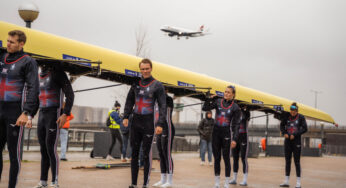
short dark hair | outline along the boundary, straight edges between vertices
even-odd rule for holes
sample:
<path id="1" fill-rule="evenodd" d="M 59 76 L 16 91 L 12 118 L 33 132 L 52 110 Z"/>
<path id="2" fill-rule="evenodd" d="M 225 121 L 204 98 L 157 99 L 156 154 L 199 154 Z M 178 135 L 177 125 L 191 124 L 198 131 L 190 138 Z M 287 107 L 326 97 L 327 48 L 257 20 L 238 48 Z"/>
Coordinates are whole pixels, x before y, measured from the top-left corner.
<path id="1" fill-rule="evenodd" d="M 149 64 L 152 69 L 152 63 L 150 59 L 145 58 L 143 59 L 139 62 L 139 68 L 142 63 L 145 64 Z"/>
<path id="2" fill-rule="evenodd" d="M 19 30 L 11 30 L 13 31 L 9 31 L 8 34 L 8 35 L 13 37 L 14 36 L 18 36 L 18 42 L 24 42 L 25 45 L 26 41 L 26 36 L 24 32 Z"/>
<path id="3" fill-rule="evenodd" d="M 114 105 L 114 107 L 121 107 L 121 105 L 117 100 Z"/>

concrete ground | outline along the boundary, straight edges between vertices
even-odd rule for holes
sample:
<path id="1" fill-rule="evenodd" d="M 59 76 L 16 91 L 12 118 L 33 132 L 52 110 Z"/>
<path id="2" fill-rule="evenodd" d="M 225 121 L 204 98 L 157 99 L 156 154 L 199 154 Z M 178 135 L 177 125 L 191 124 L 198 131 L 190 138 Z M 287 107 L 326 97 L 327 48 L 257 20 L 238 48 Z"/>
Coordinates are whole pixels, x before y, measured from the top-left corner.
<path id="1" fill-rule="evenodd" d="M 67 156 L 70 161 L 60 163 L 59 183 L 61 188 L 127 188 L 130 183 L 130 168 L 114 169 L 80 169 L 76 170 L 71 168 L 75 166 L 86 165 L 94 165 L 98 163 L 106 163 L 110 162 L 103 159 L 90 159 L 88 152 L 69 152 Z M 346 187 L 346 157 L 334 157 L 326 156 L 324 157 L 304 157 L 301 159 L 302 169 L 302 187 L 321 188 L 329 187 L 340 188 Z M 214 176 L 213 175 L 213 166 L 200 166 L 197 153 L 176 153 L 173 155 L 174 161 L 174 188 L 209 188 L 213 187 Z M 248 187 L 264 188 L 277 187 L 283 181 L 284 175 L 284 157 L 261 157 L 259 158 L 249 158 L 249 172 Z M 38 183 L 40 176 L 40 152 L 24 152 L 22 167 L 17 188 L 28 188 L 32 187 Z M 3 153 L 5 161 L 2 178 L 0 184 L 0 188 L 7 187 L 9 167 L 8 152 Z M 160 179 L 159 162 L 154 160 L 153 169 L 150 180 L 150 186 Z M 296 178 L 294 165 L 292 163 L 292 168 L 290 184 L 294 187 Z M 141 185 L 143 181 L 143 171 L 140 169 L 138 184 Z M 224 167 L 222 164 L 222 183 L 224 179 Z M 238 184 L 242 178 L 241 170 L 238 177 Z M 242 187 L 232 185 L 231 188 Z M 120 160 L 114 160 L 113 162 L 120 162 Z"/>

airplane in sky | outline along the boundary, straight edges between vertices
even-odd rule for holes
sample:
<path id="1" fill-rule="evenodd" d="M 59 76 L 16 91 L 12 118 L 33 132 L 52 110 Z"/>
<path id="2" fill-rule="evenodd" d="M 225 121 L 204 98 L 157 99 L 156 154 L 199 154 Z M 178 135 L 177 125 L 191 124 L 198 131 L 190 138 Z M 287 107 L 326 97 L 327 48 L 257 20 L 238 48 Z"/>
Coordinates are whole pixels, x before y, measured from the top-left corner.
<path id="1" fill-rule="evenodd" d="M 197 30 L 192 30 L 181 28 L 165 25 L 160 30 L 166 33 L 167 33 L 168 36 L 172 37 L 177 36 L 178 41 L 180 38 L 181 37 L 186 37 L 187 40 L 190 37 L 200 37 L 211 33 L 206 32 L 204 29 L 204 25 L 200 26 L 201 27 Z"/>

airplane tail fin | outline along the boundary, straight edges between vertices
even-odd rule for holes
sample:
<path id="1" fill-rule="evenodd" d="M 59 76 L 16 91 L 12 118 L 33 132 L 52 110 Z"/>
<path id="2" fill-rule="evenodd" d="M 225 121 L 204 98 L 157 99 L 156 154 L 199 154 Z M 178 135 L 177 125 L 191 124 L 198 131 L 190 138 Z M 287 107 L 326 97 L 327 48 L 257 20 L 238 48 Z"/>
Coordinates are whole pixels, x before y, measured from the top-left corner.
<path id="1" fill-rule="evenodd" d="M 202 33 L 204 30 L 204 25 L 200 26 L 200 29 L 199 29 Z"/>

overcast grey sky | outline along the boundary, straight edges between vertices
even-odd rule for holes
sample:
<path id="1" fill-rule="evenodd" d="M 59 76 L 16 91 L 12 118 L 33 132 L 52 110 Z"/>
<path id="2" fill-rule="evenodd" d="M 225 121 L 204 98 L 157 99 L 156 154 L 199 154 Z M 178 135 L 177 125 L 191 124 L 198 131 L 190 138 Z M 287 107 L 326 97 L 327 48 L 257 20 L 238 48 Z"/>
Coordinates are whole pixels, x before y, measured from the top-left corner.
<path id="1" fill-rule="evenodd" d="M 290 99 L 309 105 L 314 107 L 314 96 L 310 89 L 322 91 L 318 96 L 318 108 L 332 115 L 336 122 L 346 125 L 346 115 L 344 111 L 346 104 L 346 91 L 345 87 L 346 75 L 346 0 L 292 0 L 288 1 L 268 0 L 241 1 L 223 0 L 177 0 L 173 1 L 163 0 L 61 0 L 57 1 L 33 0 L 40 8 L 39 18 L 32 24 L 32 28 L 111 49 L 130 54 L 135 54 L 135 39 L 134 31 L 140 25 L 146 27 L 149 34 L 150 57 L 154 60 L 171 65 L 239 84 L 262 91 Z M 113 89 L 77 94 L 76 104 L 93 106 L 110 107 L 114 97 L 125 98 L 126 91 Z M 177 40 L 166 36 L 158 29 L 165 24 L 197 30 L 202 23 L 213 34 L 203 37 Z M 0 0 L 0 20 L 20 25 L 24 25 L 17 12 L 18 7 L 24 0 Z M 74 85 L 75 90 L 100 85 L 108 85 L 102 81 L 91 81 L 82 77 Z M 102 98 L 97 101 L 88 99 L 94 94 Z"/>

